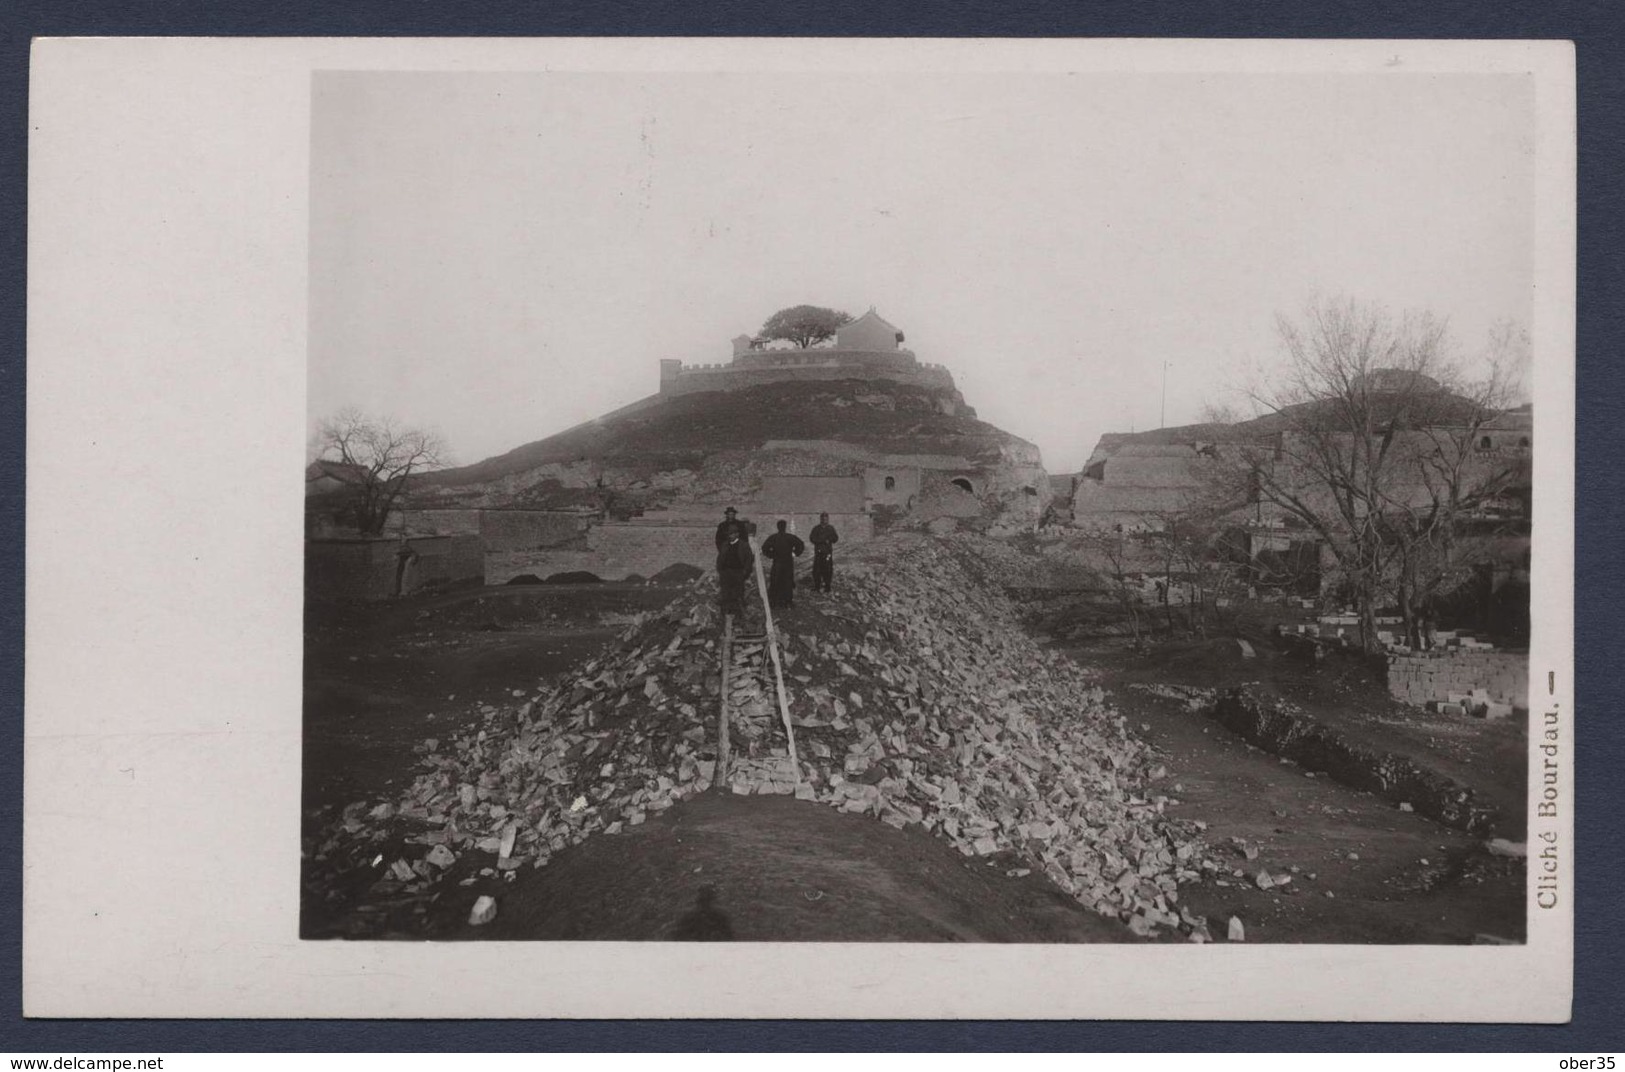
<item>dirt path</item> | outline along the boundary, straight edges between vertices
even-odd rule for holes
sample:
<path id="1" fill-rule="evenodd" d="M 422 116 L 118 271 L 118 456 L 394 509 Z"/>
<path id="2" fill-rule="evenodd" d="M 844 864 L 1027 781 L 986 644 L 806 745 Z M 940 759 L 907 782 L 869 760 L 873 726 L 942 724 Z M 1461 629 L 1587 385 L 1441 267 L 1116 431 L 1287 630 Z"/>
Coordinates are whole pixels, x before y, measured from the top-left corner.
<path id="1" fill-rule="evenodd" d="M 1217 937 L 1232 914 L 1242 920 L 1248 942 L 1468 943 L 1480 932 L 1520 941 L 1525 933 L 1523 861 L 1487 856 L 1479 840 L 1303 769 L 1255 748 L 1178 703 L 1134 692 L 1119 692 L 1114 701 L 1144 737 L 1166 753 L 1169 772 L 1160 789 L 1181 801 L 1175 814 L 1207 823 L 1206 837 L 1233 872 L 1182 890 L 1183 901 L 1197 914 L 1209 916 Z M 1292 877 L 1289 884 L 1262 891 L 1255 880 L 1259 871 Z M 1257 850 L 1249 860 L 1241 845 Z"/>
<path id="2" fill-rule="evenodd" d="M 1316 666 L 1279 651 L 1267 628 L 1254 623 L 1243 631 L 1253 654 L 1246 658 L 1235 635 L 1162 642 L 1147 655 L 1135 655 L 1120 642 L 1069 643 L 1060 645 L 1122 692 L 1127 684 L 1189 685 L 1221 690 L 1244 685 L 1258 697 L 1283 699 L 1354 746 L 1408 758 L 1425 768 L 1472 787 L 1476 796 L 1503 818 L 1494 833 L 1521 841 L 1526 823 L 1527 736 L 1523 725 L 1510 719 L 1490 722 L 1465 716 L 1438 715 L 1399 704 L 1389 696 L 1382 670 L 1351 654 L 1335 656 Z"/>
<path id="3" fill-rule="evenodd" d="M 304 672 L 304 810 L 344 805 L 410 782 L 412 748 L 425 738 L 448 735 L 477 718 L 479 706 L 510 699 L 514 689 L 533 689 L 538 681 L 583 662 L 614 638 L 629 614 L 662 606 L 676 594 L 672 589 L 604 584 L 543 586 L 459 590 L 359 608 L 332 608 L 308 614 Z"/>

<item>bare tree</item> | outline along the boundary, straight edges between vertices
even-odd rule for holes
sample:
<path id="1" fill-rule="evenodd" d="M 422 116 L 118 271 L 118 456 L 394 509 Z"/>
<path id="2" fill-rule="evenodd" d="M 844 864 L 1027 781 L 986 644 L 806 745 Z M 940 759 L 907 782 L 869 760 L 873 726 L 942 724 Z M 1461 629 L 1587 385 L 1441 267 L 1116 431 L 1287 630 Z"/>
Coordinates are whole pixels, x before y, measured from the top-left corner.
<path id="1" fill-rule="evenodd" d="M 1235 504 L 1214 493 L 1220 482 L 1210 480 L 1198 491 L 1191 494 L 1182 508 L 1157 512 L 1155 531 L 1144 537 L 1159 553 L 1169 628 L 1174 629 L 1173 594 L 1182 585 L 1187 629 L 1199 635 L 1206 635 L 1210 619 L 1217 620 L 1218 600 L 1231 601 L 1246 588 L 1237 560 L 1244 560 L 1244 547 L 1237 539 L 1233 517 Z M 1210 463 L 1194 463 L 1204 479 L 1217 467 Z"/>
<path id="2" fill-rule="evenodd" d="M 1479 380 L 1459 385 L 1455 394 L 1466 403 L 1454 420 L 1410 429 L 1395 449 L 1399 479 L 1384 487 L 1380 516 L 1394 553 L 1393 590 L 1411 646 L 1420 645 L 1419 616 L 1435 598 L 1459 584 L 1473 568 L 1490 558 L 1496 537 L 1506 532 L 1505 518 L 1495 509 L 1509 492 L 1529 483 L 1531 462 L 1527 450 L 1498 450 L 1482 435 L 1511 403 L 1528 359 L 1529 335 L 1507 323 L 1493 330 L 1486 355 L 1487 373 Z"/>
<path id="3" fill-rule="evenodd" d="M 1106 569 L 1095 571 L 1103 576 L 1111 593 L 1128 619 L 1133 633 L 1133 643 L 1136 650 L 1143 649 L 1144 638 L 1141 622 L 1141 588 L 1129 577 L 1130 544 L 1122 533 L 1097 532 L 1083 538 L 1083 546 L 1096 553 L 1105 561 Z"/>
<path id="4" fill-rule="evenodd" d="M 1395 318 L 1380 307 L 1341 299 L 1312 301 L 1300 322 L 1277 318 L 1287 360 L 1277 379 L 1252 385 L 1248 397 L 1266 416 L 1253 424 L 1254 434 L 1224 452 L 1237 467 L 1259 514 L 1304 527 L 1327 548 L 1334 563 L 1333 577 L 1347 587 L 1360 619 L 1363 646 L 1376 650 L 1375 614 L 1380 600 L 1396 598 L 1412 632 L 1418 596 L 1434 591 L 1460 566 L 1458 535 L 1469 512 L 1507 490 L 1518 470 L 1474 449 L 1481 431 L 1505 412 L 1514 391 L 1519 333 L 1505 330 L 1492 340 L 1483 377 L 1469 380 L 1453 357 L 1444 322 L 1428 313 L 1407 313 Z"/>
<path id="5" fill-rule="evenodd" d="M 391 417 L 373 417 L 351 406 L 320 422 L 311 445 L 317 461 L 325 463 L 322 474 L 342 483 L 356 528 L 362 535 L 379 535 L 413 473 L 440 468 L 450 461 L 445 445 L 437 432 L 401 426 Z"/>

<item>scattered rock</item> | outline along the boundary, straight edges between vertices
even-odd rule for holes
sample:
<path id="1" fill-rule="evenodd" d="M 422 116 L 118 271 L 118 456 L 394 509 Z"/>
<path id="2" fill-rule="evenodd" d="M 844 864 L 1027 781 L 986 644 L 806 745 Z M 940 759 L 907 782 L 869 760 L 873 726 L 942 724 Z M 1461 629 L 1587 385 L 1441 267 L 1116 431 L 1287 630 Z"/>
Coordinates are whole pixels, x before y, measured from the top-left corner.
<path id="1" fill-rule="evenodd" d="M 421 751 L 418 772 L 386 820 L 348 813 L 325 847 L 341 859 L 348 844 L 374 852 L 393 827 L 450 855 L 473 848 L 544 867 L 554 855 L 598 833 L 620 832 L 714 785 L 717 692 L 730 697 L 733 752 L 727 787 L 737 794 L 788 795 L 942 836 L 967 856 L 1012 855 L 1007 867 L 1040 872 L 1091 910 L 1146 927 L 1190 926 L 1166 911 L 1180 885 L 1211 869 L 1191 823 L 1169 818 L 1147 786 L 1167 774 L 1082 667 L 1025 632 L 981 538 L 963 534 L 946 538 L 892 537 L 844 560 L 851 583 L 820 604 L 824 626 L 781 636 L 781 657 L 796 673 L 784 683 L 797 738 L 799 766 L 788 758 L 765 645 L 740 644 L 728 682 L 718 682 L 714 575 L 701 578 L 664 610 L 636 615 L 609 651 L 547 682 L 521 703 L 492 713 L 482 730 Z"/>
<path id="2" fill-rule="evenodd" d="M 497 903 L 494 898 L 488 895 L 481 895 L 475 902 L 469 915 L 468 924 L 477 926 L 488 923 L 495 919 L 497 912 Z"/>

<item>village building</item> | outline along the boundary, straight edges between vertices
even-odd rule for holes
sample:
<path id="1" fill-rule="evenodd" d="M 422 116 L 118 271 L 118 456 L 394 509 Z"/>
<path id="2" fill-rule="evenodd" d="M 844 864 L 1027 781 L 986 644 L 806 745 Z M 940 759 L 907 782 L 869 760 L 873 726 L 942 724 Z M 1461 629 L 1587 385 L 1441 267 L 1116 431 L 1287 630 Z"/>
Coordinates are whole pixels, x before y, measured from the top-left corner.
<path id="1" fill-rule="evenodd" d="M 1106 433 L 1051 515 L 1080 530 L 1151 537 L 1186 519 L 1200 518 L 1213 530 L 1225 532 L 1228 553 L 1239 553 L 1251 579 L 1292 584 L 1300 591 L 1318 591 L 1335 575 L 1328 545 L 1295 515 L 1243 480 L 1245 467 L 1235 463 L 1243 452 L 1272 466 L 1271 477 L 1325 517 L 1338 517 L 1326 482 L 1293 460 L 1314 455 L 1303 433 L 1268 418 L 1228 426 L 1198 425 L 1131 434 Z M 1527 582 L 1530 521 L 1530 458 L 1532 450 L 1532 408 L 1528 404 L 1496 415 L 1474 430 L 1469 443 L 1464 428 L 1443 415 L 1433 424 L 1414 422 L 1384 431 L 1390 477 L 1383 492 L 1397 508 L 1424 508 L 1438 489 L 1430 484 L 1428 458 L 1460 462 L 1462 487 L 1494 485 L 1498 490 L 1462 512 L 1457 523 L 1460 534 L 1476 536 L 1480 543 L 1479 583 L 1490 596 L 1509 581 Z M 1400 369 L 1374 370 L 1364 385 L 1373 391 L 1440 393 L 1436 414 L 1449 414 L 1451 398 L 1437 382 Z M 1351 435 L 1319 440 L 1348 456 L 1356 439 Z"/>

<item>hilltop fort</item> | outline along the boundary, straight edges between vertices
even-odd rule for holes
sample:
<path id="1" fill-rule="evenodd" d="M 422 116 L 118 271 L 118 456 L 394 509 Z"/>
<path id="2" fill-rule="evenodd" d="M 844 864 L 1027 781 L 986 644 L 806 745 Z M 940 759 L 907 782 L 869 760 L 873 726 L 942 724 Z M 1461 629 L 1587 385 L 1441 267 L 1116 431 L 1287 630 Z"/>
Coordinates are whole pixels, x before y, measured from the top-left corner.
<path id="1" fill-rule="evenodd" d="M 734 391 L 770 383 L 835 381 L 857 379 L 883 380 L 945 393 L 939 404 L 943 413 L 975 416 L 957 390 L 951 373 L 943 365 L 920 363 L 913 352 L 903 347 L 904 333 L 872 309 L 838 328 L 830 345 L 805 348 L 775 345 L 760 336 L 740 335 L 731 340 L 732 360 L 724 364 L 689 364 L 670 359 L 660 361 L 660 395 L 668 397 L 697 392 Z"/>

